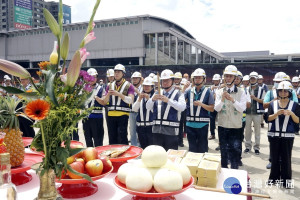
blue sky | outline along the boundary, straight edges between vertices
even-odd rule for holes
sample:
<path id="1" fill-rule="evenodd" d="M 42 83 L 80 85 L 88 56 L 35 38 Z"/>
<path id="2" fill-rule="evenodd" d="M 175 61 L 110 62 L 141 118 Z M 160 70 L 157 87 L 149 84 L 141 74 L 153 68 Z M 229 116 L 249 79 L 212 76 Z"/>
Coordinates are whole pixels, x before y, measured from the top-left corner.
<path id="1" fill-rule="evenodd" d="M 174 22 L 184 28 L 196 38 L 200 42 L 220 52 L 245 51 L 268 50 L 272 53 L 279 54 L 300 53 L 300 0 L 199 0 L 102 0 L 95 18 L 96 20 L 148 14 L 164 18 Z M 63 3 L 72 6 L 72 22 L 77 22 L 88 21 L 94 4 L 95 0 L 63 0 Z"/>

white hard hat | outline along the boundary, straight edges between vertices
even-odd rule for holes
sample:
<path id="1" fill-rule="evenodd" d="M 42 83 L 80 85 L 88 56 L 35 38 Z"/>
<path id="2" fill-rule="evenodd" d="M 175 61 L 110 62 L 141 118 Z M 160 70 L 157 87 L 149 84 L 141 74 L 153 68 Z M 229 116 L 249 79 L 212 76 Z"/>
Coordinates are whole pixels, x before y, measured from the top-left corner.
<path id="1" fill-rule="evenodd" d="M 192 72 L 191 77 L 192 80 L 194 77 L 194 72 Z"/>
<path id="2" fill-rule="evenodd" d="M 221 76 L 218 74 L 214 74 L 212 80 L 221 80 Z"/>
<path id="3" fill-rule="evenodd" d="M 258 75 L 258 79 L 263 79 L 263 76 L 262 75 Z"/>
<path id="4" fill-rule="evenodd" d="M 11 79 L 8 75 L 4 75 L 4 80 L 11 80 Z"/>
<path id="5" fill-rule="evenodd" d="M 92 76 L 98 75 L 98 74 L 97 70 L 93 68 L 89 68 L 87 71 L 88 74 Z"/>
<path id="6" fill-rule="evenodd" d="M 180 83 L 180 84 L 185 85 L 187 83 L 187 79 L 186 78 L 182 78 L 181 82 Z"/>
<path id="7" fill-rule="evenodd" d="M 249 75 L 246 75 L 243 77 L 243 81 L 249 81 L 250 79 Z"/>
<path id="8" fill-rule="evenodd" d="M 250 78 L 254 77 L 254 78 L 258 79 L 258 73 L 254 71 L 250 73 L 249 76 Z"/>
<path id="9" fill-rule="evenodd" d="M 150 73 L 148 76 L 152 78 L 156 75 L 154 73 Z"/>
<path id="10" fill-rule="evenodd" d="M 182 73 L 181 72 L 177 72 L 174 74 L 174 78 L 177 78 L 182 79 Z"/>
<path id="11" fill-rule="evenodd" d="M 196 69 L 193 73 L 194 73 L 194 76 L 193 77 L 197 76 L 201 76 L 206 77 L 206 73 L 205 72 L 202 68 L 200 68 Z"/>
<path id="12" fill-rule="evenodd" d="M 174 75 L 172 71 L 168 69 L 162 71 L 160 79 L 163 80 L 167 79 L 171 79 L 174 78 Z"/>
<path id="13" fill-rule="evenodd" d="M 148 76 L 148 77 L 145 78 L 142 84 L 143 85 L 151 85 L 149 86 L 154 85 L 153 83 L 153 79 L 152 78 Z"/>
<path id="14" fill-rule="evenodd" d="M 237 71 L 237 76 L 241 78 L 239 79 L 243 79 L 243 74 L 239 71 Z"/>
<path id="15" fill-rule="evenodd" d="M 275 74 L 273 81 L 283 81 L 285 76 L 287 75 L 283 72 L 279 72 Z"/>
<path id="16" fill-rule="evenodd" d="M 236 77 L 237 73 L 237 69 L 236 66 L 232 65 L 228 65 L 228 67 L 227 65 L 224 71 L 224 76 L 226 74 L 231 75 L 235 75 Z"/>
<path id="17" fill-rule="evenodd" d="M 112 69 L 108 69 L 106 75 L 107 77 L 111 77 L 114 76 L 114 70 Z"/>
<path id="18" fill-rule="evenodd" d="M 157 75 L 154 75 L 153 78 L 153 82 L 155 83 L 159 82 L 158 81 Z M 148 77 L 152 78 L 149 76 L 148 76 Z"/>
<path id="19" fill-rule="evenodd" d="M 292 84 L 288 81 L 283 81 L 279 83 L 277 89 L 277 90 L 282 89 L 288 90 L 291 91 L 293 89 Z"/>
<path id="20" fill-rule="evenodd" d="M 124 65 L 120 64 L 118 64 L 114 67 L 114 71 L 123 71 L 123 73 L 126 73 Z"/>
<path id="21" fill-rule="evenodd" d="M 299 82 L 300 81 L 298 76 L 294 76 L 292 79 L 292 82 Z"/>
<path id="22" fill-rule="evenodd" d="M 291 81 L 290 77 L 291 76 L 287 75 L 283 77 L 283 80 L 287 81 Z"/>
<path id="23" fill-rule="evenodd" d="M 134 72 L 131 77 L 132 78 L 141 78 L 142 77 L 140 72 Z"/>

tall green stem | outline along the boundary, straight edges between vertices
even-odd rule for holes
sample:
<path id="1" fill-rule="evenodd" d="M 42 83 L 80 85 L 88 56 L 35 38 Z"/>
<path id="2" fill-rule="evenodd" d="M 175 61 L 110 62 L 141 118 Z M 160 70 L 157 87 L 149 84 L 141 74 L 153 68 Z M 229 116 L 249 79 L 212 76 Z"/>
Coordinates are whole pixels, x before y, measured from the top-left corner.
<path id="1" fill-rule="evenodd" d="M 45 166 L 47 166 L 47 158 L 48 160 L 47 154 L 47 150 L 46 146 L 48 146 L 46 144 L 44 132 L 43 127 L 43 123 L 41 123 L 40 127 L 42 136 L 43 144 L 44 151 L 45 157 L 45 159 L 44 170 L 46 167 Z"/>

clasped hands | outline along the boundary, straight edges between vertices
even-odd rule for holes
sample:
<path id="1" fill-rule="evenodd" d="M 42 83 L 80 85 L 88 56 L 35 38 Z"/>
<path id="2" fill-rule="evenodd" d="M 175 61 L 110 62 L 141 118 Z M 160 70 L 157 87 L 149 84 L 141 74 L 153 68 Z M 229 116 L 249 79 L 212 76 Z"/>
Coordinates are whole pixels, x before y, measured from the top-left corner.
<path id="1" fill-rule="evenodd" d="M 153 101 L 160 100 L 166 103 L 169 101 L 169 98 L 163 95 L 157 94 L 155 94 L 152 99 Z"/>

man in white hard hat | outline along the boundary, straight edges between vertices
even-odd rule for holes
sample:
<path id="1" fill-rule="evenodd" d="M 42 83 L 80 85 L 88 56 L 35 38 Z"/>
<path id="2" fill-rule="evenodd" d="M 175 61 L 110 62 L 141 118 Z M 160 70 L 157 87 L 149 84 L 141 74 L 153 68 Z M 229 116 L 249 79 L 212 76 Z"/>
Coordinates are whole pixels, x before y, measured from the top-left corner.
<path id="1" fill-rule="evenodd" d="M 210 113 L 210 132 L 211 134 L 209 138 L 208 139 L 210 140 L 215 139 L 215 128 L 216 130 L 215 122 L 217 115 L 218 112 L 214 110 L 214 111 Z M 211 86 L 211 90 L 214 97 L 214 101 L 216 96 L 215 94 L 218 89 L 219 89 L 221 81 L 221 76 L 218 74 L 214 74 L 212 79 L 213 85 Z"/>
<path id="2" fill-rule="evenodd" d="M 153 144 L 153 137 L 152 133 L 153 119 L 153 110 L 146 109 L 146 102 L 151 98 L 154 93 L 154 86 L 153 79 L 150 77 L 146 77 L 142 84 L 143 89 L 139 95 L 138 99 L 135 102 L 132 107 L 132 110 L 138 113 L 136 118 L 136 122 L 137 128 L 136 128 L 138 135 L 140 145 L 143 149 L 147 147 L 148 146 Z"/>
<path id="3" fill-rule="evenodd" d="M 4 80 L 2 84 L 2 86 L 7 87 L 8 86 L 12 86 L 11 79 L 8 75 L 4 75 Z M 0 88 L 0 95 L 3 96 L 7 95 L 7 92 L 4 90 Z"/>
<path id="4" fill-rule="evenodd" d="M 103 144 L 104 131 L 103 124 L 103 106 L 96 100 L 101 98 L 103 98 L 102 97 L 104 93 L 104 89 L 101 85 L 97 83 L 98 73 L 96 69 L 94 68 L 89 68 L 87 71 L 90 76 L 94 77 L 94 81 L 91 84 L 92 89 L 92 93 L 91 97 L 87 100 L 86 108 L 94 107 L 96 109 L 93 109 L 91 114 L 90 114 L 86 120 L 83 120 L 83 127 L 86 144 L 87 147 L 93 147 L 102 146 Z"/>
<path id="5" fill-rule="evenodd" d="M 269 90 L 267 85 L 263 82 L 264 80 L 263 76 L 262 75 L 258 75 L 258 79 L 257 83 L 258 81 L 258 86 L 262 87 L 266 92 Z"/>
<path id="6" fill-rule="evenodd" d="M 152 110 L 153 109 L 154 121 L 153 130 L 152 128 L 153 136 L 153 144 L 163 146 L 165 150 L 172 149 L 178 149 L 178 137 L 180 121 L 180 113 L 185 110 L 186 106 L 184 96 L 179 90 L 175 89 L 174 85 L 174 73 L 170 70 L 167 69 L 162 71 L 160 79 L 161 79 L 161 84 L 163 89 L 162 94 L 157 94 L 159 93 L 154 94 L 152 98 L 147 101 L 146 108 Z"/>
<path id="7" fill-rule="evenodd" d="M 138 138 L 136 128 L 136 118 L 138 113 L 137 112 L 132 110 L 130 113 L 129 117 L 130 135 L 130 141 L 131 145 L 135 146 L 139 146 Z M 136 71 L 136 72 L 133 73 L 131 77 L 131 82 L 135 89 L 134 96 L 134 101 L 132 102 L 136 102 L 138 96 L 142 90 L 142 77 L 141 73 Z"/>
<path id="8" fill-rule="evenodd" d="M 114 80 L 114 70 L 112 69 L 108 69 L 106 73 L 107 80 L 107 84 L 106 87 L 110 82 L 111 84 Z"/>
<path id="9" fill-rule="evenodd" d="M 174 84 L 177 89 L 181 90 L 182 88 L 180 84 L 181 80 L 182 80 L 182 76 L 181 72 L 176 72 L 174 75 Z"/>
<path id="10" fill-rule="evenodd" d="M 247 97 L 245 93 L 242 89 L 235 86 L 234 82 L 237 75 L 237 68 L 233 65 L 228 65 L 224 71 L 224 83 L 226 86 L 216 92 L 215 110 L 218 111 L 218 132 L 221 154 L 221 168 L 228 168 L 228 159 L 231 164 L 231 168 L 238 169 L 238 166 L 240 158 L 241 149 L 240 134 L 240 130 L 242 126 L 242 118 L 243 112 L 246 108 Z"/>
<path id="11" fill-rule="evenodd" d="M 249 92 L 251 99 L 251 107 L 246 110 L 246 119 L 245 144 L 245 148 L 244 153 L 249 153 L 252 147 L 252 143 L 251 139 L 252 135 L 252 123 L 253 121 L 255 140 L 255 142 L 253 146 L 256 156 L 260 154 L 260 145 L 261 123 L 261 116 L 265 111 L 263 107 L 263 102 L 264 96 L 266 92 L 262 87 L 259 87 L 257 82 L 258 78 L 258 73 L 254 71 L 249 74 L 250 80 Z"/>
<path id="12" fill-rule="evenodd" d="M 269 107 L 270 103 L 276 100 L 278 100 L 277 96 L 277 92 L 276 90 L 278 87 L 279 83 L 285 80 L 286 78 L 286 74 L 283 72 L 277 72 L 274 77 L 273 82 L 274 80 L 274 85 L 272 90 L 269 90 L 266 94 L 264 98 L 264 102 L 263 105 L 266 110 Z M 272 161 L 271 152 L 269 152 L 269 162 L 266 167 L 268 169 L 270 169 L 272 165 Z M 295 93 L 293 91 L 292 93 L 292 97 L 291 95 L 290 100 L 294 100 L 293 101 L 298 103 L 298 99 Z M 268 122 L 267 119 L 266 120 L 265 118 L 266 122 Z M 270 140 L 269 136 L 268 139 L 269 140 Z"/>
<path id="13" fill-rule="evenodd" d="M 102 105 L 106 105 L 109 101 L 108 110 L 108 116 L 107 120 L 108 122 L 108 126 L 109 144 L 128 144 L 127 131 L 129 114 L 131 110 L 130 105 L 133 104 L 134 94 L 135 90 L 133 85 L 130 82 L 126 81 L 124 77 L 126 72 L 125 67 L 121 64 L 117 64 L 114 68 L 114 75 L 115 81 L 108 86 L 107 85 L 105 97 L 99 99 Z"/>
<path id="14" fill-rule="evenodd" d="M 186 106 L 186 123 L 187 137 L 189 145 L 189 152 L 203 153 L 208 152 L 208 130 L 210 118 L 210 112 L 214 112 L 214 99 L 213 94 L 210 89 L 205 87 L 204 85 L 206 82 L 206 74 L 204 70 L 199 68 L 194 71 L 193 76 L 191 80 L 193 84 L 193 87 L 185 92 Z"/>
<path id="15" fill-rule="evenodd" d="M 245 75 L 242 80 L 242 86 L 240 87 L 248 88 L 250 84 L 250 79 L 249 75 Z"/>

